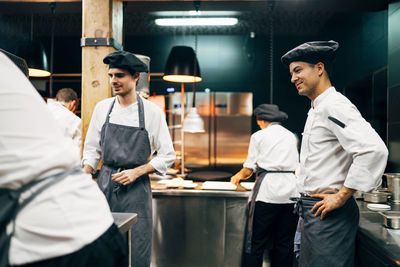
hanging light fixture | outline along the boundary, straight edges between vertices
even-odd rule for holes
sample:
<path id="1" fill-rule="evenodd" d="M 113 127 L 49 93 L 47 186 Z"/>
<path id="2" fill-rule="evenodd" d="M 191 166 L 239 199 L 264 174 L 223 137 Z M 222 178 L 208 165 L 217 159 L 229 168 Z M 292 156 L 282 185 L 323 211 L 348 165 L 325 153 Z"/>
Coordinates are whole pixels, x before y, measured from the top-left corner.
<path id="1" fill-rule="evenodd" d="M 198 62 L 194 51 L 191 47 L 183 46 L 176 46 L 172 48 L 172 49 L 167 60 L 166 67 L 165 67 L 163 79 L 167 81 L 173 82 L 188 83 L 198 82 L 202 81 Z"/>
<path id="2" fill-rule="evenodd" d="M 191 83 L 200 82 L 202 79 L 200 74 L 200 70 L 196 55 L 194 51 L 191 47 L 183 46 L 176 46 L 172 48 L 172 49 L 168 57 L 164 72 L 163 78 L 165 81 L 181 83 L 181 124 L 184 124 L 184 83 Z M 184 175 L 184 131 L 182 125 L 181 136 L 181 175 Z"/>
<path id="3" fill-rule="evenodd" d="M 45 50 L 43 46 L 39 40 L 33 38 L 33 13 L 31 19 L 31 33 L 29 42 L 22 45 L 17 49 L 17 54 L 25 60 L 28 66 L 29 70 L 29 77 L 47 77 L 51 75 L 49 71 L 49 66 Z"/>

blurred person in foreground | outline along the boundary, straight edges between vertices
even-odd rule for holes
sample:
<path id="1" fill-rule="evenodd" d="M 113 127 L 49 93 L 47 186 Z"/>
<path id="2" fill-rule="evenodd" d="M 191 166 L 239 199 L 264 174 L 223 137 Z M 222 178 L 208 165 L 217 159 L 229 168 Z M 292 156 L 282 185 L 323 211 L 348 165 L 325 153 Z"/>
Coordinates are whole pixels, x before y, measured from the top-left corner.
<path id="1" fill-rule="evenodd" d="M 10 54 L 6 55 L 0 51 L 0 168 L 0 266 L 9 266 L 44 267 L 97 266 L 112 267 L 127 266 L 128 260 L 126 244 L 113 221 L 106 199 L 88 174 L 84 173 L 80 167 L 79 151 L 70 138 L 64 137 L 43 100 L 23 73 L 8 57 L 17 62 L 24 61 Z"/>

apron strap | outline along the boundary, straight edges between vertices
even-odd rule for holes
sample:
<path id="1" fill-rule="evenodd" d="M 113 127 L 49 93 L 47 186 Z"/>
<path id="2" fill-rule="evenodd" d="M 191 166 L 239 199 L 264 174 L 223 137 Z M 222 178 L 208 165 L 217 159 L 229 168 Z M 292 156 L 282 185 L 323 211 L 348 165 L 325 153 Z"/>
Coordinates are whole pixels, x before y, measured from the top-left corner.
<path id="1" fill-rule="evenodd" d="M 106 117 L 106 123 L 109 123 L 109 117 L 112 110 L 115 104 L 116 98 L 114 98 L 113 102 L 111 103 L 113 104 L 111 104 Z"/>
<path id="2" fill-rule="evenodd" d="M 138 108 L 139 126 L 139 127 L 144 129 L 145 128 L 144 111 L 143 102 L 140 96 L 137 93 Z M 115 104 L 116 99 L 115 97 L 108 111 L 106 118 L 106 123 L 109 123 L 109 120 L 110 114 Z"/>
<path id="3" fill-rule="evenodd" d="M 145 128 L 144 111 L 143 102 L 140 96 L 138 95 L 140 94 L 137 94 L 138 106 L 139 123 L 139 127 L 144 129 Z"/>
<path id="4" fill-rule="evenodd" d="M 290 171 L 266 170 L 262 168 L 257 168 L 257 173 L 255 185 L 254 185 L 249 205 L 248 214 L 248 220 L 247 227 L 246 231 L 247 231 L 245 243 L 245 252 L 250 254 L 251 252 L 251 246 L 253 227 L 254 214 L 256 198 L 257 196 L 263 180 L 265 176 L 269 173 L 294 173 L 294 171 Z"/>

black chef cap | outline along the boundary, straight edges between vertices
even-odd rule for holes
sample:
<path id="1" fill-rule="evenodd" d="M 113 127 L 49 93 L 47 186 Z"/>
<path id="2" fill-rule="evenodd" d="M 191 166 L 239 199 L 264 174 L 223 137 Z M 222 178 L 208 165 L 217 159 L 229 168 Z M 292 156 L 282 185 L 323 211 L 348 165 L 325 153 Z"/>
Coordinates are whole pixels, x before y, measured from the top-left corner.
<path id="1" fill-rule="evenodd" d="M 316 63 L 321 62 L 330 64 L 335 57 L 336 51 L 339 47 L 338 42 L 332 40 L 328 41 L 317 41 L 307 42 L 300 45 L 289 51 L 281 57 L 281 61 L 284 65 L 289 66 L 291 62 L 297 61 L 301 61 L 315 64 Z"/>
<path id="2" fill-rule="evenodd" d="M 285 121 L 288 117 L 288 116 L 285 112 L 281 111 L 280 111 L 278 106 L 273 104 L 261 104 L 254 109 L 254 114 L 258 120 L 259 119 L 260 119 L 272 122 L 280 122 Z"/>
<path id="3" fill-rule="evenodd" d="M 146 64 L 144 63 L 137 57 L 133 54 L 125 51 L 116 51 L 106 56 L 103 60 L 104 64 L 109 64 L 109 68 L 117 68 L 124 69 L 128 71 L 132 74 L 136 73 L 137 72 L 148 72 L 148 68 Z"/>
<path id="4" fill-rule="evenodd" d="M 4 53 L 9 59 L 13 61 L 13 62 L 23 73 L 26 77 L 29 77 L 29 70 L 26 62 L 24 59 L 17 56 L 9 52 L 2 49 L 0 49 L 0 52 Z"/>

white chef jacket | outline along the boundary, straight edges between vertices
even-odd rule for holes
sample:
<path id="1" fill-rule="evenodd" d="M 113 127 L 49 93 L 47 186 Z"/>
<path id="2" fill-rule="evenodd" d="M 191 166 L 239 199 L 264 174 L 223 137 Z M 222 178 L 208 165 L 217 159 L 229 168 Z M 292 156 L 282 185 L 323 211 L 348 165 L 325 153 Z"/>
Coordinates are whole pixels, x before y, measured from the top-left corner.
<path id="1" fill-rule="evenodd" d="M 46 104 L 22 72 L 0 51 L 0 187 L 15 189 L 31 181 L 57 173 L 79 165 L 80 161 L 79 150 L 72 144 L 72 140 L 63 136 L 54 119 L 47 108 Z M 83 173 L 71 175 L 42 192 L 17 215 L 14 235 L 11 240 L 9 255 L 10 264 L 24 264 L 72 253 L 95 240 L 109 228 L 113 221 L 106 199 L 90 176 Z"/>
<path id="2" fill-rule="evenodd" d="M 49 99 L 47 103 L 50 110 L 52 114 L 56 120 L 58 125 L 61 129 L 64 135 L 65 136 L 72 139 L 74 143 L 80 150 L 81 148 L 81 119 L 72 112 L 65 107 L 62 103 Z"/>
<path id="3" fill-rule="evenodd" d="M 127 107 L 123 107 L 119 104 L 117 96 L 100 101 L 95 107 L 87 133 L 84 147 L 82 163 L 90 165 L 95 170 L 101 157 L 101 150 L 100 143 L 102 127 L 106 120 L 106 117 L 113 100 L 116 99 L 113 109 L 110 115 L 110 123 L 136 127 L 139 127 L 138 106 L 137 101 Z M 155 104 L 143 98 L 142 97 L 144 111 L 145 129 L 148 131 L 151 148 L 151 154 L 158 153 L 149 162 L 159 174 L 165 174 L 168 168 L 174 161 L 176 157 L 166 121 L 162 110 Z"/>
<path id="4" fill-rule="evenodd" d="M 336 91 L 334 87 L 330 87 L 313 101 L 304 129 L 300 156 L 299 191 L 308 193 L 317 192 L 326 188 L 340 189 L 343 185 L 349 188 L 362 191 L 369 191 L 379 186 L 387 161 L 388 151 L 384 143 L 368 122 L 364 120 L 355 106 L 344 96 Z"/>
<path id="5" fill-rule="evenodd" d="M 249 146 L 247 159 L 243 166 L 247 168 L 255 170 L 259 167 L 269 171 L 295 171 L 299 163 L 299 158 L 297 148 L 297 140 L 293 133 L 292 133 L 282 126 L 276 123 L 271 123 L 269 126 L 252 134 Z M 292 203 L 289 198 L 298 196 L 296 185 L 296 176 L 292 173 L 267 173 L 262 182 L 257 196 L 255 201 L 261 201 L 269 203 Z"/>

